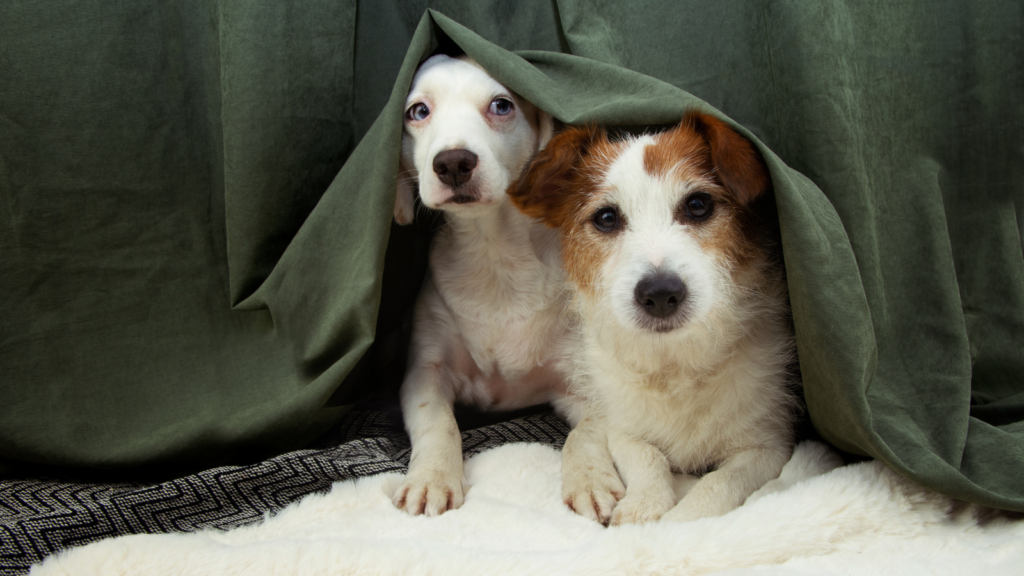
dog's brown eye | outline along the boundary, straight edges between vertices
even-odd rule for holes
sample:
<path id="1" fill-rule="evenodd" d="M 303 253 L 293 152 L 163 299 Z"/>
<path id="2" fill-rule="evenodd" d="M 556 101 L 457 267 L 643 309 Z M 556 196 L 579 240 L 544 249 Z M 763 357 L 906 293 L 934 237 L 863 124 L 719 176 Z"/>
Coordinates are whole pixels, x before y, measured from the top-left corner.
<path id="1" fill-rule="evenodd" d="M 619 214 L 615 208 L 607 207 L 599 210 L 595 213 L 592 219 L 594 225 L 599 231 L 606 232 L 613 232 L 619 225 Z"/>
<path id="2" fill-rule="evenodd" d="M 513 110 L 514 106 L 512 101 L 503 97 L 498 97 L 491 102 L 489 111 L 493 114 L 501 116 L 507 115 Z"/>
<path id="3" fill-rule="evenodd" d="M 696 220 L 703 220 L 709 218 L 713 211 L 713 202 L 710 196 L 705 193 L 697 193 L 690 196 L 686 201 L 686 210 L 687 216 Z"/>
<path id="4" fill-rule="evenodd" d="M 419 121 L 428 117 L 430 112 L 429 108 L 424 103 L 415 103 L 406 111 L 406 118 L 411 121 Z"/>

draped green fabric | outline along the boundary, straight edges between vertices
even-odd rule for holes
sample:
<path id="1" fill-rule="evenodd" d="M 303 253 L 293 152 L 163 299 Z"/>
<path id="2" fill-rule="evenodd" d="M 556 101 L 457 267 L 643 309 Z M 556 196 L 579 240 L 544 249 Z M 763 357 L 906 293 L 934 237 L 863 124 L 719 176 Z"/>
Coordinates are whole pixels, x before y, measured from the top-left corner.
<path id="1" fill-rule="evenodd" d="M 878 458 L 909 478 L 957 498 L 1024 511 L 1024 258 L 1021 241 L 1024 177 L 1024 11 L 1017 2 L 714 2 L 449 1 L 427 4 L 394 1 L 92 2 L 6 2 L 0 7 L 0 471 L 10 476 L 60 468 L 195 467 L 236 461 L 299 446 L 339 417 L 348 402 L 371 396 L 400 378 L 410 308 L 423 269 L 430 222 L 402 229 L 390 225 L 404 97 L 417 64 L 440 45 L 464 49 L 503 83 L 566 123 L 594 122 L 630 126 L 671 124 L 695 106 L 723 117 L 756 143 L 767 160 L 774 183 L 808 410 L 819 433 L 843 450 Z"/>

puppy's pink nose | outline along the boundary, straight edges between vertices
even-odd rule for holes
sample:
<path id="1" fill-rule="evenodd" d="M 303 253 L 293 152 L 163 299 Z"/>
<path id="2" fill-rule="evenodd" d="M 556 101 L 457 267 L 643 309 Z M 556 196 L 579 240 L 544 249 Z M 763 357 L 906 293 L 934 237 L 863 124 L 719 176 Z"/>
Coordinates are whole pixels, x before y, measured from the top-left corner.
<path id="1" fill-rule="evenodd" d="M 442 183 L 455 188 L 471 179 L 473 171 L 477 165 L 478 161 L 477 155 L 465 149 L 454 149 L 440 152 L 435 157 L 433 161 L 433 169 Z"/>

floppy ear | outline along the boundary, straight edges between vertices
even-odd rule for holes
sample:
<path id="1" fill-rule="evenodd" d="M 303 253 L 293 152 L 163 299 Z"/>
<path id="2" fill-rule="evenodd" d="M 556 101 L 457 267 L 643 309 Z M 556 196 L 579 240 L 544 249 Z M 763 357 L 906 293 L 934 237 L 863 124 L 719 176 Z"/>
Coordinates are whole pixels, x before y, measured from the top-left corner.
<path id="1" fill-rule="evenodd" d="M 538 108 L 537 110 L 538 118 L 538 151 L 544 149 L 553 137 L 554 129 L 554 122 L 551 115 Z"/>
<path id="2" fill-rule="evenodd" d="M 771 188 L 772 183 L 767 168 L 761 155 L 752 143 L 720 120 L 707 114 L 694 112 L 688 112 L 684 118 L 684 125 L 688 123 L 696 129 L 710 145 L 712 163 L 720 180 L 744 205 L 748 204 Z"/>
<path id="3" fill-rule="evenodd" d="M 405 168 L 404 162 L 400 160 L 396 186 L 397 186 L 394 208 L 394 221 L 400 225 L 406 225 L 411 223 L 414 219 L 415 201 L 414 183 L 415 179 L 414 173 Z"/>
<path id="4" fill-rule="evenodd" d="M 508 190 L 514 204 L 526 215 L 540 219 L 549 226 L 555 228 L 560 227 L 573 213 L 576 182 L 579 178 L 578 169 L 596 143 L 607 140 L 607 133 L 602 129 L 594 126 L 568 128 L 553 137 L 544 149 L 538 152 L 523 171 L 519 179 Z"/>

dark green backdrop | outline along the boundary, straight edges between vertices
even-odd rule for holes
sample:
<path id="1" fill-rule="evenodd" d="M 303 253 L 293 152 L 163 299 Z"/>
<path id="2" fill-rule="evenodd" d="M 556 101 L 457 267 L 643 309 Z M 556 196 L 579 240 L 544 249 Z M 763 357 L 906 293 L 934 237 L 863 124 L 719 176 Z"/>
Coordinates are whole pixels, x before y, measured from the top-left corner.
<path id="1" fill-rule="evenodd" d="M 1024 262 L 1021 240 L 1024 163 L 1024 9 L 1019 2 L 669 2 L 471 0 L 430 3 L 387 1 L 11 1 L 0 6 L 0 473 L 14 475 L 63 468 L 195 467 L 242 460 L 298 446 L 338 418 L 345 404 L 400 376 L 403 320 L 422 274 L 425 226 L 389 231 L 403 99 L 416 64 L 448 37 L 512 88 L 564 121 L 630 125 L 672 123 L 689 107 L 713 106 L 758 142 L 773 173 L 808 405 L 818 431 L 844 450 L 877 457 L 911 478 L 959 498 L 1024 511 Z"/>

